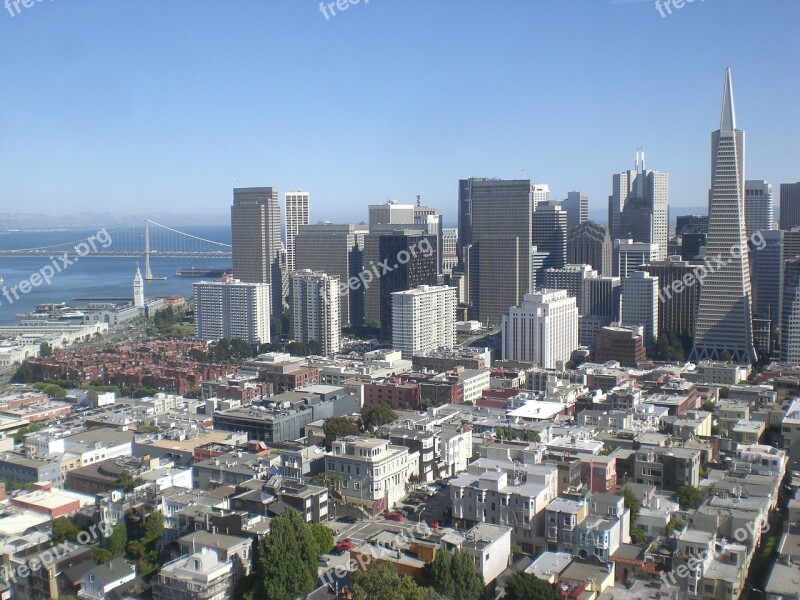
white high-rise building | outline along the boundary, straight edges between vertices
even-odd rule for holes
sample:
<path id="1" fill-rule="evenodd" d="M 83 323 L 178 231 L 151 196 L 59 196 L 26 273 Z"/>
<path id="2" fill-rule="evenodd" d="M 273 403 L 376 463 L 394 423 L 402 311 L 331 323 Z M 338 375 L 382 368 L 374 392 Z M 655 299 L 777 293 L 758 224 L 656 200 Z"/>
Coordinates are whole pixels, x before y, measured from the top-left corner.
<path id="1" fill-rule="evenodd" d="M 247 283 L 224 276 L 220 281 L 210 282 L 201 282 L 193 284 L 196 335 L 199 339 L 212 340 L 240 338 L 254 344 L 270 343 L 270 285 L 262 283 Z"/>
<path id="2" fill-rule="evenodd" d="M 568 234 L 577 226 L 588 221 L 588 194 L 575 191 L 567 193 L 567 197 L 562 203 L 562 208 L 567 212 L 568 220 L 567 228 Z"/>
<path id="3" fill-rule="evenodd" d="M 745 134 L 736 125 L 731 73 L 729 68 L 726 72 L 720 128 L 712 134 L 712 186 L 709 198 L 709 226 L 707 244 L 707 256 L 724 256 L 722 264 L 710 270 L 701 287 L 698 314 L 695 329 L 695 344 L 691 360 L 718 360 L 722 352 L 730 354 L 733 360 L 741 362 L 756 362 L 756 354 L 753 343 L 751 285 L 745 219 Z"/>
<path id="4" fill-rule="evenodd" d="M 543 184 L 533 183 L 532 187 L 533 207 L 534 213 L 539 203 L 545 202 L 549 202 L 551 199 L 551 194 L 550 189 L 548 184 Z"/>
<path id="5" fill-rule="evenodd" d="M 644 330 L 644 342 L 646 346 L 651 346 L 658 336 L 659 304 L 658 306 L 659 278 L 644 271 L 636 271 L 622 281 L 621 320 L 622 325 L 641 326 Z"/>
<path id="6" fill-rule="evenodd" d="M 285 194 L 286 234 L 286 256 L 287 272 L 290 273 L 295 270 L 295 238 L 301 225 L 308 225 L 310 216 L 309 209 L 309 194 L 300 190 L 294 190 Z"/>
<path id="7" fill-rule="evenodd" d="M 774 210 L 772 186 L 767 181 L 761 180 L 747 180 L 745 183 L 745 218 L 746 234 L 749 239 L 756 231 L 765 231 L 774 229 Z"/>
<path id="8" fill-rule="evenodd" d="M 534 293 L 525 295 L 521 305 L 509 309 L 509 313 L 503 316 L 501 324 L 502 344 L 502 355 L 504 360 L 513 360 L 537 363 L 540 367 L 549 369 L 560 368 L 570 359 L 572 353 L 578 346 L 578 309 L 575 298 L 568 295 L 566 290 L 543 289 Z"/>
<path id="9" fill-rule="evenodd" d="M 137 264 L 136 274 L 134 278 L 133 285 L 133 294 L 134 306 L 137 308 L 144 308 L 145 304 L 144 298 L 143 279 L 139 268 Z"/>
<path id="10" fill-rule="evenodd" d="M 458 228 L 444 228 L 442 238 L 443 243 L 442 248 L 442 270 L 443 274 L 448 275 L 452 274 L 452 269 L 458 265 Z"/>
<path id="11" fill-rule="evenodd" d="M 545 275 L 546 287 L 550 289 L 566 289 L 569 295 L 576 298 L 576 302 L 579 310 L 579 314 L 584 314 L 584 299 L 585 281 L 590 278 L 598 278 L 598 272 L 592 269 L 590 265 L 583 264 L 579 265 L 573 264 L 568 264 L 559 269 L 553 268 L 547 269 Z"/>
<path id="12" fill-rule="evenodd" d="M 415 224 L 415 206 L 410 204 L 399 204 L 393 201 L 388 201 L 382 204 L 369 205 L 368 209 L 370 230 L 377 225 L 386 224 Z"/>
<path id="13" fill-rule="evenodd" d="M 662 260 L 666 258 L 668 246 L 668 174 L 664 172 L 646 170 L 644 152 L 638 149 L 634 169 L 613 175 L 612 184 L 612 194 L 609 198 L 609 227 L 612 240 L 630 238 L 637 242 L 646 242 L 658 245 L 659 254 L 657 258 Z"/>
<path id="14" fill-rule="evenodd" d="M 392 331 L 393 349 L 402 351 L 403 357 L 410 358 L 414 355 L 442 348 L 449 349 L 456 345 L 456 320 L 457 292 L 455 288 L 444 286 L 429 286 L 423 285 L 409 290 L 392 293 Z"/>
<path id="15" fill-rule="evenodd" d="M 339 287 L 339 278 L 330 276 L 322 272 L 314 272 L 310 270 L 295 271 L 290 278 L 290 300 L 292 320 L 292 336 L 305 344 L 312 340 L 318 342 L 324 355 L 331 355 L 341 350 L 340 302 L 342 298 Z"/>
<path id="16" fill-rule="evenodd" d="M 613 275 L 624 279 L 635 271 L 639 270 L 642 265 L 658 259 L 660 252 L 658 245 L 645 242 L 637 242 L 630 239 L 615 239 L 613 249 Z"/>

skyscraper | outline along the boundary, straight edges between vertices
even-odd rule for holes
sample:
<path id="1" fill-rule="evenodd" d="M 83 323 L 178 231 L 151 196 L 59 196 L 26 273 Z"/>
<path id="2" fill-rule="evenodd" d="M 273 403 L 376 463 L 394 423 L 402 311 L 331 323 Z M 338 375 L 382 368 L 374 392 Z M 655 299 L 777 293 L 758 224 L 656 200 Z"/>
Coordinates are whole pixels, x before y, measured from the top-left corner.
<path id="1" fill-rule="evenodd" d="M 246 340 L 252 344 L 270 343 L 270 285 L 261 283 L 247 283 L 224 276 L 220 281 L 194 283 L 193 289 L 196 335 L 199 339 L 212 340 L 240 338 Z"/>
<path id="2" fill-rule="evenodd" d="M 612 258 L 613 244 L 607 229 L 592 221 L 586 221 L 575 228 L 571 229 L 568 235 L 567 246 L 567 263 L 572 264 L 590 264 L 601 276 L 612 274 Z"/>
<path id="3" fill-rule="evenodd" d="M 784 286 L 782 304 L 781 349 L 781 360 L 786 363 L 795 365 L 800 363 L 800 257 L 786 261 L 784 268 Z"/>
<path id="4" fill-rule="evenodd" d="M 577 226 L 588 221 L 588 195 L 577 191 L 575 192 L 569 192 L 566 199 L 563 201 L 562 205 L 568 216 L 567 230 L 569 234 Z"/>
<path id="5" fill-rule="evenodd" d="M 702 281 L 692 360 L 718 359 L 723 352 L 728 352 L 735 361 L 755 363 L 756 355 L 753 343 L 752 323 L 751 288 L 744 213 L 745 159 L 745 133 L 736 128 L 734 101 L 730 68 L 725 77 L 720 129 L 712 134 L 712 167 L 707 255 L 724 257 L 721 265 L 716 265 Z"/>
<path id="6" fill-rule="evenodd" d="M 282 275 L 279 255 L 282 248 L 281 235 L 281 213 L 278 198 L 278 189 L 271 187 L 235 188 L 231 213 L 232 251 L 233 272 L 236 278 L 245 283 L 269 283 L 272 296 L 271 306 L 273 314 L 279 315 L 283 314 L 283 296 Z"/>
<path id="7" fill-rule="evenodd" d="M 774 218 L 772 186 L 767 181 L 759 180 L 747 180 L 745 183 L 745 218 L 746 234 L 749 239 L 755 232 L 772 230 L 774 227 Z"/>
<path id="8" fill-rule="evenodd" d="M 475 318 L 497 324 L 510 307 L 519 304 L 526 293 L 532 290 L 531 276 L 532 242 L 533 187 L 530 180 L 470 180 L 469 191 L 469 202 L 471 214 L 471 248 L 469 261 L 470 301 L 473 306 Z"/>
<path id="9" fill-rule="evenodd" d="M 341 329 L 339 318 L 341 296 L 339 292 L 339 278 L 330 276 L 322 272 L 314 272 L 310 270 L 302 270 L 293 272 L 290 278 L 290 297 L 292 336 L 297 340 L 304 343 L 315 341 L 320 344 L 322 354 L 329 355 L 339 351 L 341 347 L 340 337 Z"/>
<path id="10" fill-rule="evenodd" d="M 543 289 L 534 293 L 525 295 L 521 306 L 510 307 L 508 314 L 503 316 L 501 329 L 502 339 L 502 356 L 504 360 L 514 360 L 537 363 L 541 368 L 552 369 L 557 368 L 570 360 L 571 354 L 578 346 L 578 309 L 574 298 L 568 296 L 566 290 L 555 290 Z"/>
<path id="11" fill-rule="evenodd" d="M 566 264 L 567 250 L 567 214 L 560 202 L 545 201 L 539 203 L 532 216 L 532 243 L 540 251 L 549 253 L 544 262 L 544 269 L 553 268 L 560 269 Z"/>
<path id="12" fill-rule="evenodd" d="M 618 239 L 614 241 L 613 254 L 613 275 L 625 278 L 635 271 L 640 270 L 641 266 L 658 258 L 659 252 L 658 246 L 654 244 L 643 242 L 636 242 L 630 239 Z"/>
<path id="13" fill-rule="evenodd" d="M 593 270 L 590 265 L 584 264 L 579 265 L 575 264 L 568 264 L 560 269 L 550 268 L 546 270 L 545 281 L 545 287 L 549 289 L 563 289 L 567 291 L 569 296 L 576 298 L 576 303 L 579 310 L 579 314 L 584 314 L 584 301 L 585 281 L 590 278 L 597 278 L 597 271 Z"/>
<path id="14" fill-rule="evenodd" d="M 636 271 L 622 281 L 621 323 L 625 325 L 644 327 L 644 346 L 650 348 L 658 336 L 659 309 L 658 296 L 659 292 L 658 285 L 659 279 L 644 271 Z"/>
<path id="15" fill-rule="evenodd" d="M 536 211 L 540 203 L 551 201 L 551 196 L 550 189 L 548 184 L 541 184 L 536 183 L 532 184 L 533 198 L 533 211 Z"/>
<path id="16" fill-rule="evenodd" d="M 637 151 L 634 169 L 612 175 L 612 194 L 609 198 L 609 223 L 610 235 L 613 240 L 630 238 L 635 241 L 658 244 L 659 252 L 658 258 L 666 258 L 668 243 L 668 173 L 645 169 L 644 151 Z"/>
<path id="17" fill-rule="evenodd" d="M 376 225 L 399 224 L 413 224 L 415 221 L 415 209 L 414 205 L 408 204 L 399 204 L 393 201 L 388 201 L 382 204 L 372 205 L 368 206 L 369 216 L 369 225 L 371 230 Z"/>
<path id="18" fill-rule="evenodd" d="M 287 271 L 290 273 L 295 270 L 295 239 L 298 232 L 299 226 L 309 224 L 309 194 L 300 190 L 294 190 L 285 194 L 286 231 Z"/>
<path id="19" fill-rule="evenodd" d="M 696 261 L 685 261 L 676 256 L 671 256 L 663 261 L 652 261 L 642 267 L 643 270 L 658 278 L 659 298 L 659 306 L 658 329 L 659 333 L 674 332 L 680 335 L 684 334 L 693 335 L 698 308 L 700 285 L 686 286 L 675 284 L 696 271 L 703 263 Z"/>
<path id="20" fill-rule="evenodd" d="M 785 232 L 778 230 L 761 232 L 764 243 L 760 249 L 756 248 L 751 253 L 751 271 L 753 313 L 754 317 L 771 320 L 771 330 L 776 331 L 780 325 L 781 317 L 781 297 L 784 255 L 783 239 Z"/>
<path id="21" fill-rule="evenodd" d="M 791 230 L 793 227 L 800 226 L 800 182 L 795 183 L 786 183 L 780 185 L 780 228 L 786 231 Z"/>
<path id="22" fill-rule="evenodd" d="M 391 293 L 392 307 L 392 348 L 401 351 L 404 357 L 410 359 L 413 355 L 442 348 L 453 348 L 456 342 L 456 309 L 457 301 L 455 288 L 444 286 L 423 286 L 408 290 Z"/>
<path id="23" fill-rule="evenodd" d="M 442 273 L 446 275 L 450 275 L 455 267 L 458 266 L 458 239 L 459 233 L 457 228 L 443 228 L 442 247 Z"/>
<path id="24" fill-rule="evenodd" d="M 295 242 L 296 246 L 295 269 L 302 270 L 321 271 L 332 277 L 338 277 L 340 283 L 348 282 L 351 277 L 355 277 L 361 272 L 363 265 L 364 238 L 367 232 L 357 226 L 320 223 L 300 226 Z M 340 301 L 340 323 L 342 327 L 353 324 L 362 325 L 364 317 L 363 289 L 353 289 L 349 286 L 341 291 L 342 297 Z"/>

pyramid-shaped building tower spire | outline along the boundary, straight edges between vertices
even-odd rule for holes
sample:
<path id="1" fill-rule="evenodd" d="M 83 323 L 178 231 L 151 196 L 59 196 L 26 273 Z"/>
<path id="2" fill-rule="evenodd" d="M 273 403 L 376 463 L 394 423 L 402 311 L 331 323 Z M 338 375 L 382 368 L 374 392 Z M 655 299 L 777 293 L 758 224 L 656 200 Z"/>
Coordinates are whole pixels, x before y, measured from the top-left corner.
<path id="1" fill-rule="evenodd" d="M 731 68 L 726 68 L 723 98 L 720 127 L 720 131 L 736 131 L 736 126 L 735 111 L 733 93 Z"/>

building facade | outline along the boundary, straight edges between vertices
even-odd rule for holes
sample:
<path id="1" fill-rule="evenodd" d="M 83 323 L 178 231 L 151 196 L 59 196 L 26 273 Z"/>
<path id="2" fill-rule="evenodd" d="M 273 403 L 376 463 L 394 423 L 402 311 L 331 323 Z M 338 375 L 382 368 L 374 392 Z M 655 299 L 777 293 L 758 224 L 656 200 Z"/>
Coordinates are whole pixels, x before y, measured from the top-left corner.
<path id="1" fill-rule="evenodd" d="M 193 284 L 196 336 L 201 339 L 212 340 L 240 338 L 254 344 L 270 343 L 270 312 L 271 304 L 270 285 L 263 283 L 247 283 L 224 276 L 219 282 L 201 282 Z"/>
<path id="2" fill-rule="evenodd" d="M 290 280 L 290 295 L 292 334 L 295 339 L 304 343 L 315 341 L 320 344 L 322 354 L 330 355 L 339 351 L 341 347 L 340 303 L 342 299 L 338 277 L 332 277 L 322 272 L 313 272 L 308 269 L 292 273 Z"/>
<path id="3" fill-rule="evenodd" d="M 440 349 L 452 349 L 456 343 L 456 310 L 457 300 L 455 288 L 444 286 L 420 286 L 413 289 L 392 293 L 392 332 L 393 348 L 401 351 L 404 358 L 411 358 L 416 354 Z"/>
<path id="4" fill-rule="evenodd" d="M 612 265 L 613 243 L 607 228 L 603 227 L 592 221 L 586 221 L 569 231 L 567 243 L 567 262 L 571 264 L 589 264 L 602 276 L 609 276 L 613 274 Z"/>
<path id="5" fill-rule="evenodd" d="M 290 273 L 295 270 L 295 240 L 300 226 L 309 224 L 310 213 L 309 212 L 309 194 L 300 190 L 295 190 L 285 193 L 284 197 L 286 220 L 286 256 L 287 272 Z"/>

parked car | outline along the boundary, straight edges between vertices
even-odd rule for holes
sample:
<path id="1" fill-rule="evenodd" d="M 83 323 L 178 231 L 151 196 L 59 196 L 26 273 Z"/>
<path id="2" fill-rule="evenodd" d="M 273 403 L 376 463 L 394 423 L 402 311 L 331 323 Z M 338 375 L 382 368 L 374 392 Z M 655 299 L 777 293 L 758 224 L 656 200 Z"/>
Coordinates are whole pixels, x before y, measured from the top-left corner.
<path id="1" fill-rule="evenodd" d="M 338 542 L 334 545 L 334 549 L 341 552 L 348 551 L 356 546 L 349 540 L 346 539 Z"/>
<path id="2" fill-rule="evenodd" d="M 344 516 L 337 518 L 337 522 L 349 524 L 354 524 L 358 522 L 358 519 L 352 516 L 346 515 L 348 516 Z"/>
<path id="3" fill-rule="evenodd" d="M 405 520 L 405 516 L 402 514 L 398 512 L 394 512 L 387 514 L 386 517 L 388 520 L 397 521 L 401 521 Z"/>

